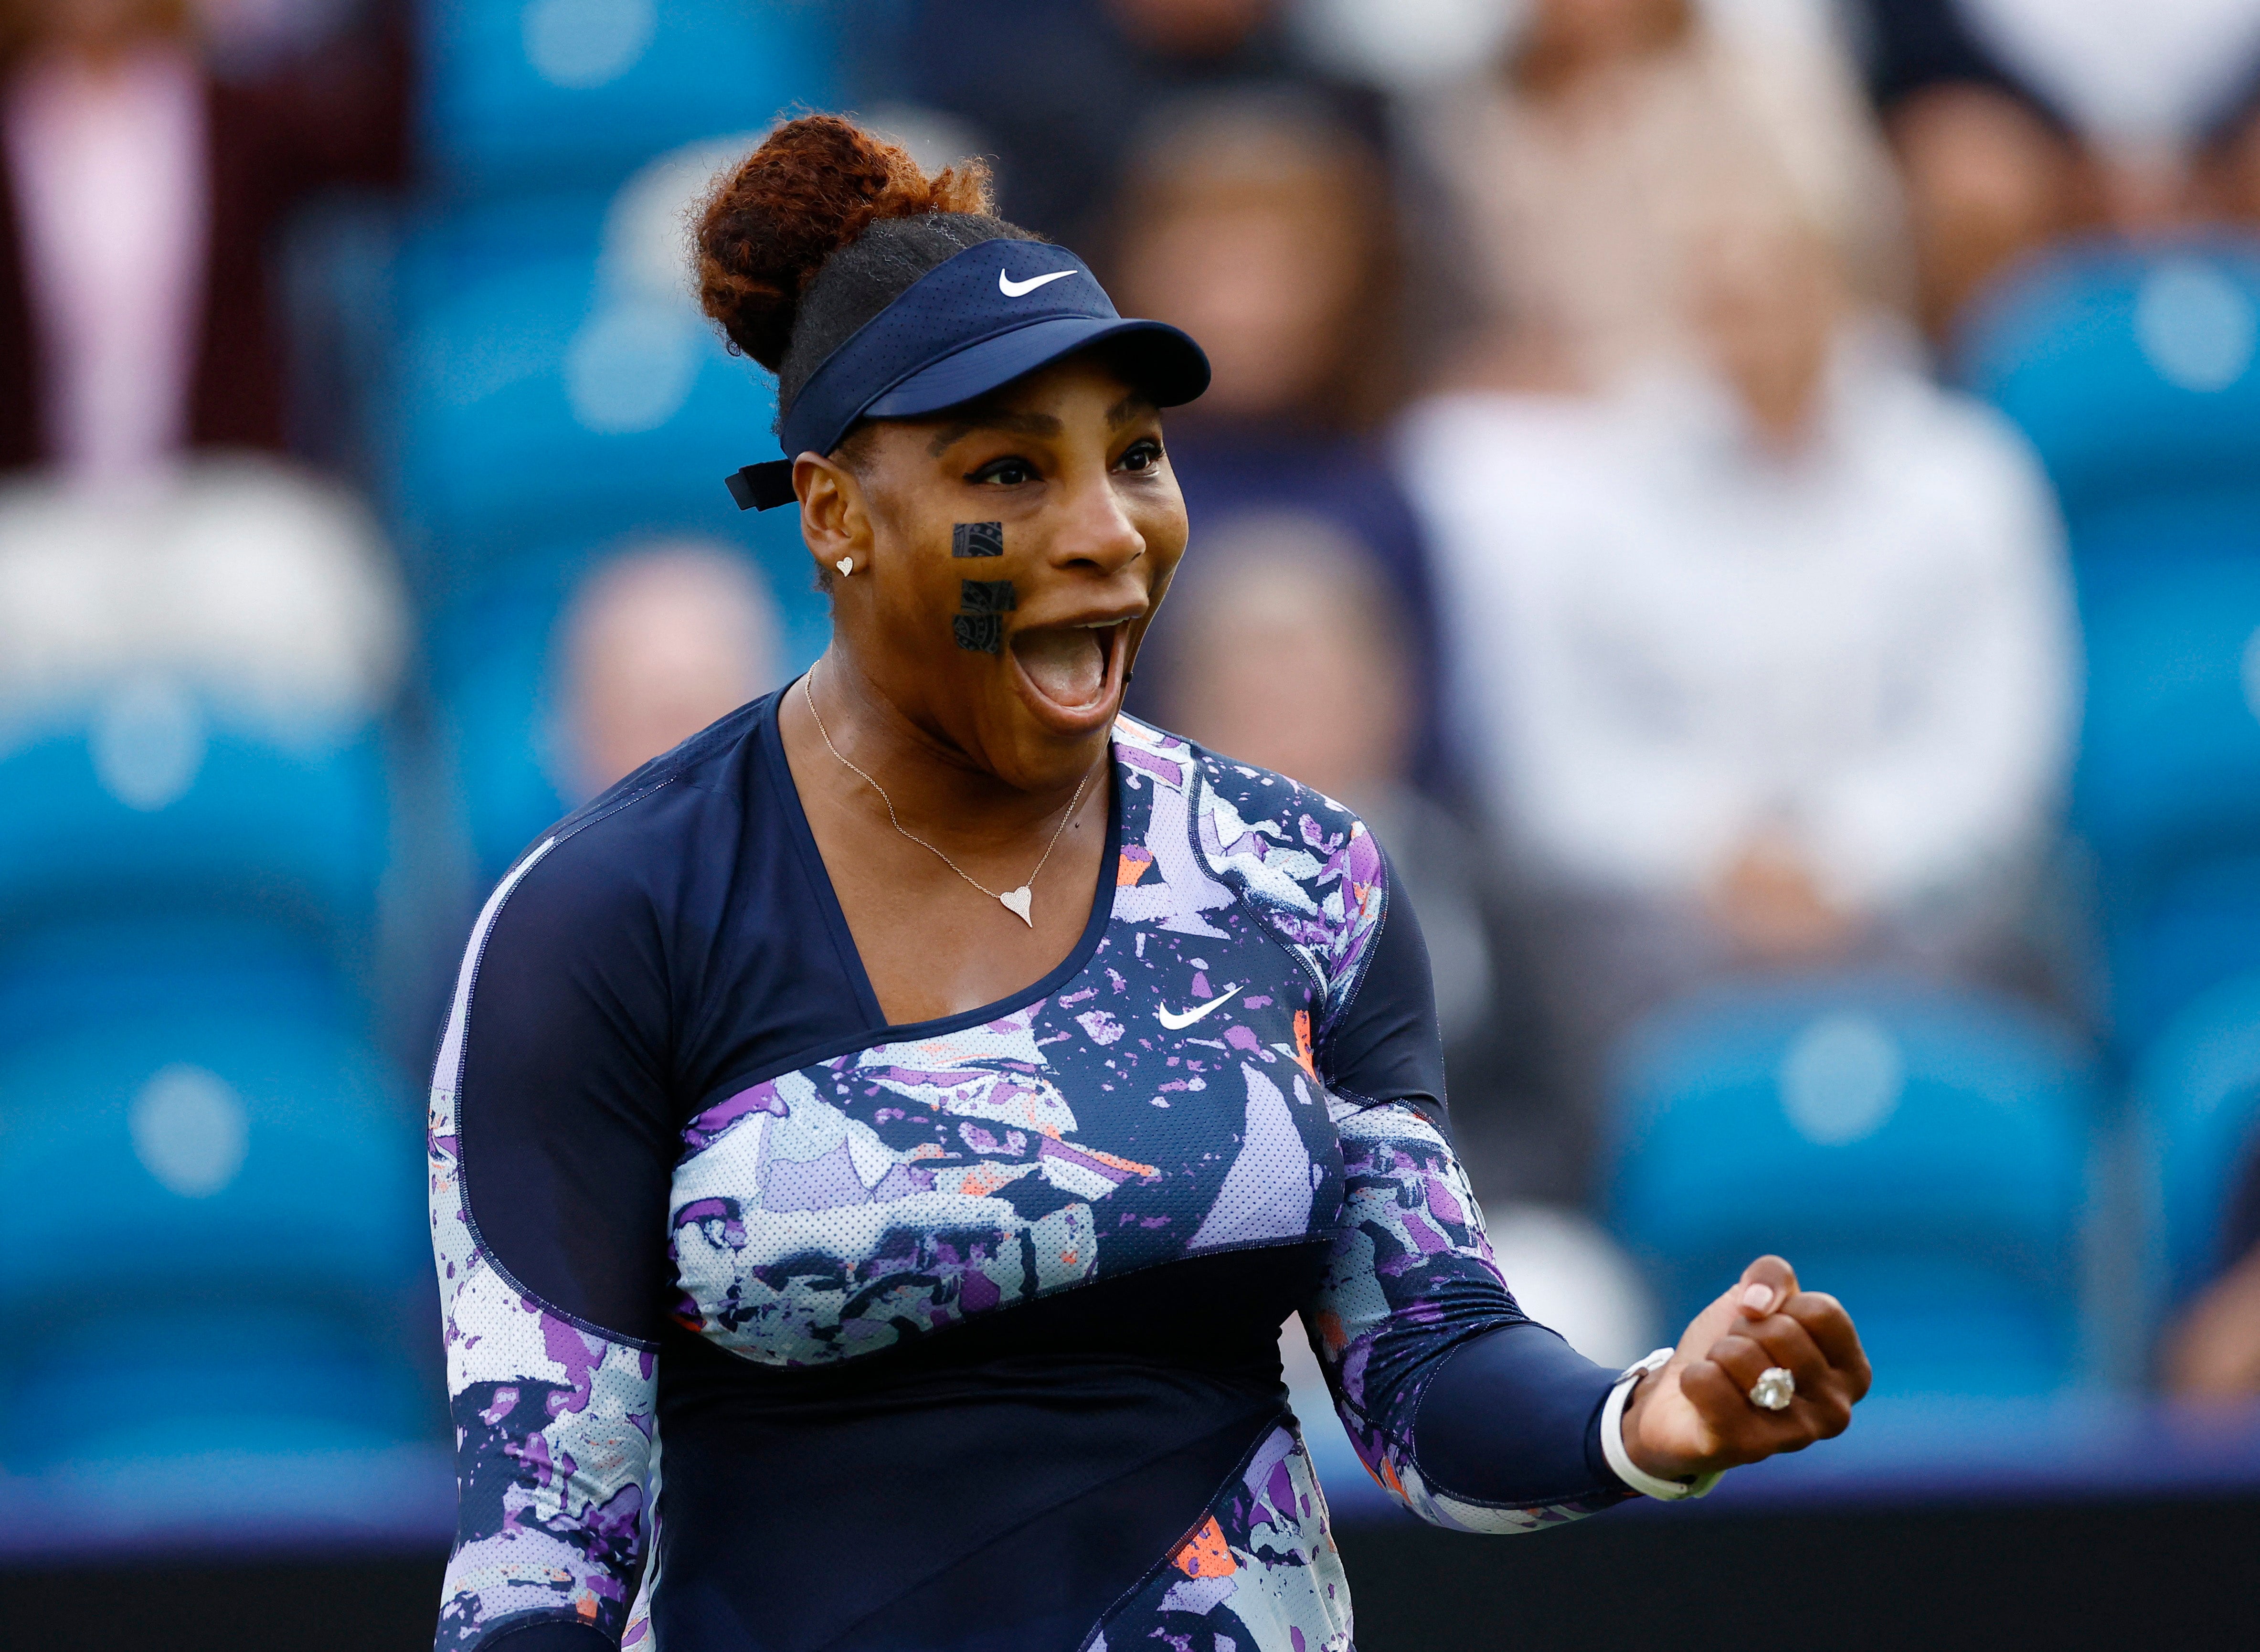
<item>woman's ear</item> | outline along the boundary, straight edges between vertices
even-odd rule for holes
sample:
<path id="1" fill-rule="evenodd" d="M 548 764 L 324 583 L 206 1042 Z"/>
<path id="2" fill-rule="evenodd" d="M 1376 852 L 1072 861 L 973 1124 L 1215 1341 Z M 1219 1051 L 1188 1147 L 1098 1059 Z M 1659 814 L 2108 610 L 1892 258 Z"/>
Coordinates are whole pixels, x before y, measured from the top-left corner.
<path id="1" fill-rule="evenodd" d="M 805 452 L 794 461 L 794 485 L 800 504 L 804 539 L 818 566 L 819 585 L 829 590 L 836 570 L 844 561 L 859 571 L 868 565 L 871 543 L 870 522 L 860 481 L 852 471 L 827 458 Z"/>

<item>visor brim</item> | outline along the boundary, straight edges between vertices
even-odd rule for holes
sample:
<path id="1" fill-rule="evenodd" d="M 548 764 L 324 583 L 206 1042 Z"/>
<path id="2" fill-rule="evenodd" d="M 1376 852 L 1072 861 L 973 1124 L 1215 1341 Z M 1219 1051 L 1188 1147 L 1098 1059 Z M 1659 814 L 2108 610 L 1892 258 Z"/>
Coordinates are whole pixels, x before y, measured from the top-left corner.
<path id="1" fill-rule="evenodd" d="M 900 418 L 928 415 L 971 401 L 1078 351 L 1101 343 L 1114 344 L 1124 375 L 1159 406 L 1176 406 L 1196 399 L 1209 386 L 1210 367 L 1205 354 L 1188 334 L 1163 322 L 1137 319 L 1062 317 L 1046 319 L 975 342 L 918 370 L 865 407 L 864 418 Z"/>

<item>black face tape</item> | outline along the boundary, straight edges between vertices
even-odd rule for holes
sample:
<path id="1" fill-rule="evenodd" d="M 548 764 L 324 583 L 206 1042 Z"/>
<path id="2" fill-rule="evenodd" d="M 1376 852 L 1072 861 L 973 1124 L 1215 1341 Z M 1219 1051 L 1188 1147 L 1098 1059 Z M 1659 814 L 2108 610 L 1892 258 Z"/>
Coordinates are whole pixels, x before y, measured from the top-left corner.
<path id="1" fill-rule="evenodd" d="M 1013 611 L 1017 606 L 1015 588 L 1010 581 L 961 581 L 961 612 L 967 614 L 998 614 Z"/>
<path id="2" fill-rule="evenodd" d="M 954 618 L 953 627 L 957 646 L 962 650 L 1001 654 L 1003 632 L 1000 616 L 1017 608 L 1016 590 L 1010 581 L 961 581 L 961 612 Z M 976 526 L 989 526 L 996 525 L 962 525 Z"/>
<path id="3" fill-rule="evenodd" d="M 953 626 L 955 640 L 961 649 L 998 654 L 1001 653 L 1003 633 L 1000 618 L 994 614 L 960 615 L 954 616 Z"/>
<path id="4" fill-rule="evenodd" d="M 956 523 L 953 528 L 952 556 L 957 558 L 1001 556 L 1004 551 L 1001 522 Z"/>

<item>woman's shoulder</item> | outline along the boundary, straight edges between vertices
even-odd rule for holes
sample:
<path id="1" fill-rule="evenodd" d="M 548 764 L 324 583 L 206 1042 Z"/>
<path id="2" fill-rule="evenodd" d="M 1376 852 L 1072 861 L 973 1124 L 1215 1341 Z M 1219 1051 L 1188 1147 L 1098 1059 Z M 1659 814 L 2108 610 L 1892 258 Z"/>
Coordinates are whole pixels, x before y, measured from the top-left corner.
<path id="1" fill-rule="evenodd" d="M 1348 996 L 1380 924 L 1387 899 L 1385 862 L 1370 828 L 1351 809 L 1320 791 L 1261 766 L 1241 762 L 1125 715 L 1116 719 L 1115 752 L 1119 767 L 1184 798 L 1183 809 L 1148 812 L 1147 833 L 1183 830 L 1198 866 L 1259 915 L 1328 982 L 1330 1000 Z M 1126 830 L 1126 854 L 1137 848 Z"/>
<path id="2" fill-rule="evenodd" d="M 763 789 L 759 745 L 765 726 L 774 722 L 776 693 L 746 704 L 632 772 L 551 826 L 520 855 L 495 891 L 516 908 L 537 904 L 578 919 L 619 919 L 649 909 L 657 896 L 688 887 L 700 865 L 734 859 L 749 800 L 758 806 Z"/>
<path id="3" fill-rule="evenodd" d="M 1277 771 L 1227 755 L 1198 741 L 1123 713 L 1116 718 L 1113 733 L 1117 764 L 1157 779 L 1165 786 L 1190 796 L 1203 792 L 1212 805 L 1229 805 L 1244 816 L 1308 818 L 1318 830 L 1364 833 L 1364 824 L 1349 807 L 1315 789 Z"/>

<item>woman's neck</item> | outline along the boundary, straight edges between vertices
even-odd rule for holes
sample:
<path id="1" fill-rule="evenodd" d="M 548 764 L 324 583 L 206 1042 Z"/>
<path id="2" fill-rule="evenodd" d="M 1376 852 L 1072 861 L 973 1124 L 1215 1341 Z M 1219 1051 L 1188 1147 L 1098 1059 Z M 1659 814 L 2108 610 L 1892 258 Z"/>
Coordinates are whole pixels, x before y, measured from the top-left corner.
<path id="1" fill-rule="evenodd" d="M 948 849 L 954 843 L 974 853 L 1050 831 L 1078 789 L 1084 789 L 1107 749 L 1111 731 L 1104 729 L 1046 765 L 1043 776 L 1009 779 L 991 770 L 937 725 L 903 707 L 836 646 L 822 657 L 786 704 L 806 712 L 820 747 L 827 751 L 840 790 L 866 789 L 865 775 L 880 788 L 900 825 Z"/>
<path id="2" fill-rule="evenodd" d="M 1018 784 L 976 762 L 854 671 L 837 649 L 783 699 L 778 727 L 792 782 L 855 951 L 886 1021 L 913 1024 L 999 1002 L 1041 978 L 1073 952 L 1110 877 L 1104 864 L 1111 796 L 1102 729 L 1081 769 L 1034 785 Z"/>

